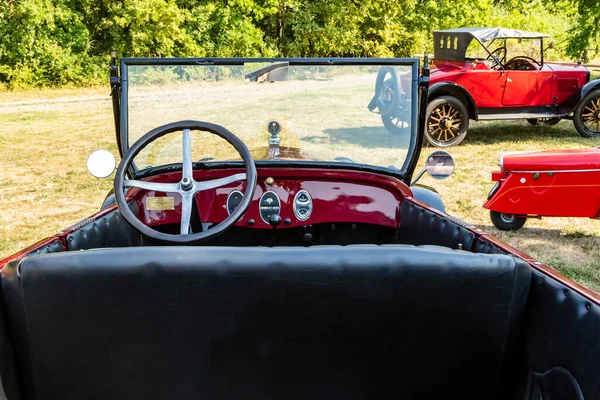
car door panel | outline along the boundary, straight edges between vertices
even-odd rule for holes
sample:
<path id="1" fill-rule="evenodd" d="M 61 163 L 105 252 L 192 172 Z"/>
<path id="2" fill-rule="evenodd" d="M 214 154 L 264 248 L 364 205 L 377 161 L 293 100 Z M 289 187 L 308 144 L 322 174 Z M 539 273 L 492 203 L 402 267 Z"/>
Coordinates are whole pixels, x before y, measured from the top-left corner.
<path id="1" fill-rule="evenodd" d="M 520 106 L 524 107 L 545 106 L 552 104 L 551 98 L 552 92 L 553 72 L 543 69 L 535 71 L 519 71 L 511 70 L 506 72 L 507 77 L 502 102 L 503 106 L 509 106 L 513 107 Z"/>
<path id="2" fill-rule="evenodd" d="M 502 107 L 502 97 L 507 76 L 500 71 L 491 71 L 487 69 L 484 70 L 472 70 L 465 73 L 458 77 L 455 82 L 465 88 L 472 96 L 478 108 Z"/>

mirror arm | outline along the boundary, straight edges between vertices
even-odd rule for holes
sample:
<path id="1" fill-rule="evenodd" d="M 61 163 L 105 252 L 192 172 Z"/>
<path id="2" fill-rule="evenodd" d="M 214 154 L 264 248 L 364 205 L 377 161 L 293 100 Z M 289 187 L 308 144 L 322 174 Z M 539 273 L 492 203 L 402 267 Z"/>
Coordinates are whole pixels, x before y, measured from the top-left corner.
<path id="1" fill-rule="evenodd" d="M 410 184 L 410 186 L 413 186 L 415 184 L 420 180 L 427 170 L 425 169 L 424 168 Z"/>

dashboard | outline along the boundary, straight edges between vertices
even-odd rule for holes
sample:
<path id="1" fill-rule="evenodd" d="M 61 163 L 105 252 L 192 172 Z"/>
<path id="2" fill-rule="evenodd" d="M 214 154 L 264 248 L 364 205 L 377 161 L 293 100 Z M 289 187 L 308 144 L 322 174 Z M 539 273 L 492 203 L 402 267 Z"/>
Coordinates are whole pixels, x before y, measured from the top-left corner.
<path id="1" fill-rule="evenodd" d="M 393 228 L 398 228 L 401 200 L 412 193 L 403 183 L 388 176 L 373 173 L 356 171 L 308 168 L 304 169 L 278 168 L 257 168 L 257 186 L 249 208 L 235 226 L 256 229 L 284 229 L 324 223 L 343 223 L 370 224 Z M 179 223 L 181 210 L 179 194 L 133 189 L 127 194 L 135 199 L 140 219 L 145 225 L 156 227 L 162 225 Z M 209 225 L 223 221 L 238 205 L 244 193 L 246 183 L 241 181 L 217 188 L 198 192 L 195 199 L 199 221 Z M 198 181 L 214 179 L 242 172 L 243 169 L 228 168 L 194 171 L 194 179 Z M 179 172 L 157 175 L 146 180 L 159 182 L 178 182 L 181 176 Z"/>

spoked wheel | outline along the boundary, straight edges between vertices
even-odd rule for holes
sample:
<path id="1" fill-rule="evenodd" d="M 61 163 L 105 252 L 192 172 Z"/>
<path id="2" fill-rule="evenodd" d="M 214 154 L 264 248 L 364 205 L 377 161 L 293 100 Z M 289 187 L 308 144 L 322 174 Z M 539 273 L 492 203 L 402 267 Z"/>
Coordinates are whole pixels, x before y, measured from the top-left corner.
<path id="1" fill-rule="evenodd" d="M 381 116 L 383 124 L 388 131 L 393 134 L 397 134 L 404 133 L 408 132 L 410 127 L 410 105 L 408 105 L 405 110 L 402 106 L 395 113 L 388 115 L 383 115 Z"/>
<path id="2" fill-rule="evenodd" d="M 518 217 L 513 214 L 502 213 L 495 211 L 490 211 L 490 217 L 492 222 L 497 229 L 505 231 L 517 230 L 523 227 L 527 219 L 523 217 Z"/>
<path id="3" fill-rule="evenodd" d="M 582 136 L 591 138 L 600 137 L 600 89 L 596 89 L 587 94 L 575 109 L 573 117 L 574 126 L 580 134 Z"/>
<path id="4" fill-rule="evenodd" d="M 442 96 L 431 101 L 427 107 L 425 136 L 429 143 L 437 147 L 450 147 L 461 143 L 465 138 L 469 123 L 468 111 L 463 103 L 455 97 L 449 96 Z"/>
<path id="5" fill-rule="evenodd" d="M 527 119 L 527 121 L 530 125 L 535 126 L 552 126 L 557 124 L 562 119 L 559 117 L 550 117 L 548 118 Z"/>

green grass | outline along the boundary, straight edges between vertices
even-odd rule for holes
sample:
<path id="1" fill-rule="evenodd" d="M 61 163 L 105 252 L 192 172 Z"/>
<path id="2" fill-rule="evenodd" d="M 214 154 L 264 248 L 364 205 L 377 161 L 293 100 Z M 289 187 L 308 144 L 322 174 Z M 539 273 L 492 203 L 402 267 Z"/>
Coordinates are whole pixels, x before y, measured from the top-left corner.
<path id="1" fill-rule="evenodd" d="M 108 89 L 41 91 L 18 93 L 0 93 L 0 208 L 0 259 L 97 211 L 105 195 L 112 185 L 112 180 L 96 180 L 87 173 L 85 163 L 88 154 L 97 148 L 106 148 L 117 155 L 111 105 Z M 525 122 L 500 122 L 472 123 L 466 138 L 461 145 L 450 149 L 457 162 L 455 174 L 446 181 L 437 181 L 427 176 L 420 182 L 435 187 L 443 198 L 449 213 L 469 222 L 526 252 L 593 290 L 600 291 L 600 221 L 570 218 L 552 218 L 528 221 L 521 231 L 507 233 L 496 230 L 491 224 L 488 211 L 481 208 L 491 185 L 491 172 L 496 170 L 500 151 L 570 148 L 600 146 L 600 141 L 579 137 L 570 121 L 563 121 L 553 127 L 531 127 Z M 295 139 L 318 150 L 323 141 L 329 143 L 333 151 L 359 157 L 367 157 L 384 162 L 390 157 L 389 148 L 399 144 L 374 132 L 379 140 L 373 141 L 371 137 L 359 137 L 351 132 L 333 131 L 340 122 L 327 122 L 333 126 Z M 424 148 L 420 163 L 424 165 L 425 158 L 434 148 Z M 316 108 L 311 118 L 319 118 L 324 112 Z M 240 116 L 224 105 L 230 112 L 230 121 Z M 247 115 L 246 121 L 261 122 Z M 364 109 L 364 98 L 358 98 L 358 102 Z M 244 127 L 241 122 L 231 130 Z"/>

